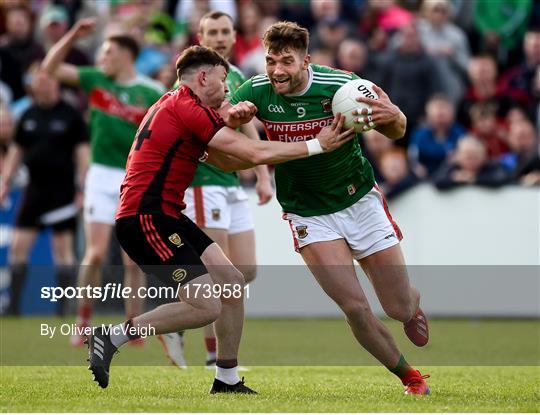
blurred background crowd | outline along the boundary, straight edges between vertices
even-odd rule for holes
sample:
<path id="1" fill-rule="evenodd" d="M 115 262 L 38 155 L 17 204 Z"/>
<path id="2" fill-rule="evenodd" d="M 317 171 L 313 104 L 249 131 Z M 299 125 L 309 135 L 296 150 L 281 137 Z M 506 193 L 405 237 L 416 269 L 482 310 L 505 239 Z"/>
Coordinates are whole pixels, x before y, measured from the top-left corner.
<path id="1" fill-rule="evenodd" d="M 65 61 L 77 65 L 98 65 L 99 47 L 107 36 L 120 33 L 129 34 L 137 41 L 140 51 L 136 63 L 137 71 L 171 88 L 176 80 L 174 61 L 184 48 L 197 42 L 199 18 L 209 10 L 222 10 L 234 18 L 237 34 L 232 61 L 249 77 L 266 70 L 261 37 L 268 26 L 278 20 L 292 20 L 310 29 L 311 62 L 351 71 L 380 85 L 408 117 L 407 135 L 403 140 L 392 142 L 373 130 L 361 138 L 364 152 L 374 167 L 377 180 L 388 196 L 392 197 L 422 181 L 431 181 L 441 190 L 469 184 L 493 187 L 509 184 L 540 185 L 540 167 L 538 133 L 540 124 L 540 2 L 533 0 L 169 0 L 0 0 L 0 134 L 1 162 L 16 131 L 18 120 L 31 105 L 35 90 L 41 83 L 32 81 L 45 54 L 69 29 L 76 21 L 84 17 L 97 17 L 99 28 L 70 51 Z M 82 115 L 88 111 L 87 97 L 77 88 L 62 86 L 62 97 Z M 243 185 L 254 184 L 255 176 L 251 171 L 242 172 Z"/>

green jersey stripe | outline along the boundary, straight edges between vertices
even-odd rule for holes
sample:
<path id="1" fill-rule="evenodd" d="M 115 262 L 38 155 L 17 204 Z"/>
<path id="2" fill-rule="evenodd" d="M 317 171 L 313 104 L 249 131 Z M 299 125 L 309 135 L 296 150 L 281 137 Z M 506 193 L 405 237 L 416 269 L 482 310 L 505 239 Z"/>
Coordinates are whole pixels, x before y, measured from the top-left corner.
<path id="1" fill-rule="evenodd" d="M 327 79 L 344 79 L 351 80 L 352 78 L 352 77 L 344 75 L 327 75 L 320 73 L 314 72 L 313 75 L 315 77 Z"/>
<path id="2" fill-rule="evenodd" d="M 326 82 L 327 81 L 344 82 L 348 82 L 352 79 L 334 78 L 325 78 L 313 77 L 313 80 L 322 81 Z"/>
<path id="3" fill-rule="evenodd" d="M 325 78 L 313 77 L 313 81 L 330 82 L 328 81 L 341 82 L 348 82 L 352 79 L 334 78 Z"/>
<path id="4" fill-rule="evenodd" d="M 347 83 L 348 82 L 326 82 L 314 80 L 313 83 L 316 84 L 332 85 L 341 86 Z"/>
<path id="5" fill-rule="evenodd" d="M 334 74 L 330 74 L 319 72 L 315 72 L 314 70 L 313 75 L 314 77 L 327 78 L 337 78 L 350 79 L 353 78 L 349 75 Z"/>

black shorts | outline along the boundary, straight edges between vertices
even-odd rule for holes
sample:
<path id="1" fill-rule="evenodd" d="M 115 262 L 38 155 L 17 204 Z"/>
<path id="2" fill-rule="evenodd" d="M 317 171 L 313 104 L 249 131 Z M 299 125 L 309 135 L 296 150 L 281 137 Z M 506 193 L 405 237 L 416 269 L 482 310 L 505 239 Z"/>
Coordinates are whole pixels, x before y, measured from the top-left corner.
<path id="1" fill-rule="evenodd" d="M 46 219 L 48 214 L 54 216 L 54 211 L 58 212 L 59 209 L 67 207 L 73 203 L 75 195 L 74 189 L 65 191 L 66 188 L 60 184 L 57 188 L 52 189 L 38 188 L 29 184 L 24 193 L 21 204 L 16 217 L 15 226 L 18 228 L 33 228 L 42 229 L 46 227 L 51 227 L 53 232 L 57 233 L 67 231 L 75 231 L 77 224 L 77 218 L 76 214 L 70 214 L 68 218 L 49 221 Z"/>
<path id="2" fill-rule="evenodd" d="M 139 265 L 145 273 L 154 275 L 169 286 L 176 287 L 180 284 L 184 284 L 208 272 L 199 257 L 213 241 L 206 234 L 184 215 L 177 219 L 163 214 L 140 214 L 116 219 L 116 235 L 121 246 L 132 260 Z"/>

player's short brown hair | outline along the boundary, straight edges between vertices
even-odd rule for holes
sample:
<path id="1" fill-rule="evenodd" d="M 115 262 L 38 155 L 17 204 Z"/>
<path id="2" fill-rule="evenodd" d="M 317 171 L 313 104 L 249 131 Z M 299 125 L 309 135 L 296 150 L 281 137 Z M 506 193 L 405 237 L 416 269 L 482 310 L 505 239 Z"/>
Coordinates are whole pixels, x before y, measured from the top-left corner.
<path id="1" fill-rule="evenodd" d="M 267 29 L 263 36 L 263 44 L 266 50 L 275 53 L 279 53 L 283 51 L 287 51 L 291 49 L 299 51 L 302 53 L 307 53 L 309 42 L 309 34 L 308 30 L 293 22 L 285 21 L 281 21 L 273 24 Z"/>
<path id="2" fill-rule="evenodd" d="M 223 66 L 228 73 L 229 65 L 225 59 L 217 52 L 204 46 L 194 45 L 184 50 L 178 58 L 176 62 L 176 67 L 178 78 L 179 79 L 187 72 L 196 70 L 206 65 L 213 66 Z"/>
<path id="3" fill-rule="evenodd" d="M 128 50 L 132 56 L 134 62 L 138 55 L 140 50 L 139 46 L 134 38 L 128 35 L 122 34 L 118 35 L 113 35 L 106 38 L 106 41 L 113 42 L 119 47 L 123 49 Z"/>
<path id="4" fill-rule="evenodd" d="M 198 32 L 201 33 L 203 32 L 203 26 L 206 20 L 216 20 L 224 16 L 228 18 L 234 26 L 234 22 L 232 17 L 228 14 L 224 12 L 220 11 L 210 11 L 203 15 L 200 20 L 199 25 Z"/>

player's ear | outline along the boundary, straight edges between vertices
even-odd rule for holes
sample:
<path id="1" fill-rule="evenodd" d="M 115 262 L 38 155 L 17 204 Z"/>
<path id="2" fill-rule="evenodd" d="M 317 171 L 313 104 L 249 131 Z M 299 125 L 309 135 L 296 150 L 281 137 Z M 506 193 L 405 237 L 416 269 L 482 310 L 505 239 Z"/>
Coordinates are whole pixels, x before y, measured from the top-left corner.
<path id="1" fill-rule="evenodd" d="M 310 54 L 306 54 L 304 57 L 303 62 L 303 69 L 307 69 L 311 61 L 311 57 Z"/>
<path id="2" fill-rule="evenodd" d="M 205 86 L 207 81 L 207 75 L 206 71 L 202 70 L 198 72 L 197 77 L 198 82 L 202 85 Z"/>

